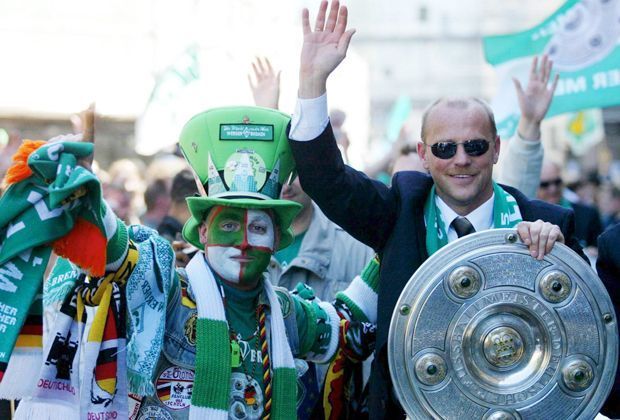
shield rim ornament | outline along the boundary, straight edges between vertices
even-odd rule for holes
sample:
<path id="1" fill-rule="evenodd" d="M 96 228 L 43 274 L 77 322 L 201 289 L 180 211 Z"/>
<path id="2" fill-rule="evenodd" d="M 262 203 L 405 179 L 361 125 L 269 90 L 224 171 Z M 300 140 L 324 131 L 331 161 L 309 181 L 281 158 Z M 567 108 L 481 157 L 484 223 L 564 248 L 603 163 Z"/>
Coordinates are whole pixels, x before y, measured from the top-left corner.
<path id="1" fill-rule="evenodd" d="M 426 300 L 437 287 L 446 286 L 448 276 L 454 269 L 471 263 L 466 259 L 502 252 L 530 255 L 527 246 L 522 243 L 515 229 L 493 229 L 475 233 L 459 239 L 442 248 L 426 260 L 412 276 L 402 291 L 392 314 L 388 339 L 388 363 L 394 391 L 403 408 L 410 418 L 441 418 L 424 397 L 422 388 L 433 391 L 453 383 L 463 396 L 469 397 L 452 373 L 450 337 L 443 337 L 443 349 L 414 348 L 413 331 Z M 579 410 L 575 418 L 590 419 L 596 416 L 610 392 L 614 381 L 618 360 L 618 323 L 611 300 L 602 282 L 591 267 L 576 253 L 564 244 L 556 243 L 551 253 L 545 256 L 542 262 L 551 266 L 568 267 L 572 274 L 569 278 L 577 284 L 567 297 L 561 295 L 558 299 L 571 299 L 579 287 L 590 304 L 594 303 L 599 310 L 594 314 L 599 330 L 599 350 L 602 354 L 602 359 L 595 369 L 594 385 L 584 390 L 568 391 L 585 398 L 578 406 Z M 556 387 L 566 389 L 566 379 L 562 382 L 563 373 L 571 366 L 581 366 L 573 355 L 566 354 L 568 344 L 564 325 L 560 323 L 562 340 L 561 358 L 550 382 L 542 388 L 540 394 L 547 394 Z M 495 405 L 488 403 L 483 419 L 522 419 L 517 411 L 545 398 L 541 397 L 511 404 Z M 536 291 L 529 294 L 546 304 L 545 308 L 561 307 L 562 303 L 553 302 L 553 297 L 544 297 L 539 293 L 541 272 L 550 271 L 541 267 L 534 282 Z M 456 315 L 463 313 L 468 301 L 473 301 L 477 298 L 466 294 L 462 299 L 453 294 L 452 301 L 462 304 Z M 474 273 L 472 285 L 480 288 L 480 297 L 493 293 L 484 288 L 484 279 L 477 279 Z M 416 366 L 433 366 L 433 377 L 424 377 L 424 371 L 416 370 Z M 501 284 L 497 291 L 505 287 L 518 293 L 517 287 Z M 451 319 L 445 333 L 450 331 L 456 319 Z M 555 311 L 548 311 L 553 313 L 557 322 L 560 318 Z M 614 318 L 610 321 L 606 320 L 607 313 Z M 494 252 L 480 253 L 491 248 Z M 570 302 L 563 302 L 569 307 Z"/>

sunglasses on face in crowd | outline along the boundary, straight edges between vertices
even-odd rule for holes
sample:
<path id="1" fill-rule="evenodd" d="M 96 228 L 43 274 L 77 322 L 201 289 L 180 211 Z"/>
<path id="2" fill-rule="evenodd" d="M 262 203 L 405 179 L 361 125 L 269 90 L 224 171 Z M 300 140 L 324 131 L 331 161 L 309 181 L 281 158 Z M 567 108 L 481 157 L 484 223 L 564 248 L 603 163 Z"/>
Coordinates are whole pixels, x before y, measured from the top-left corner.
<path id="1" fill-rule="evenodd" d="M 539 185 L 541 189 L 545 189 L 551 186 L 559 187 L 562 183 L 562 179 L 561 178 L 557 178 L 552 180 L 546 181 L 541 181 Z"/>
<path id="2" fill-rule="evenodd" d="M 483 156 L 489 149 L 489 141 L 482 139 L 473 139 L 462 142 L 444 141 L 431 145 L 431 150 L 433 155 L 441 159 L 450 159 L 456 155 L 458 145 L 462 144 L 467 155 L 474 157 Z"/>

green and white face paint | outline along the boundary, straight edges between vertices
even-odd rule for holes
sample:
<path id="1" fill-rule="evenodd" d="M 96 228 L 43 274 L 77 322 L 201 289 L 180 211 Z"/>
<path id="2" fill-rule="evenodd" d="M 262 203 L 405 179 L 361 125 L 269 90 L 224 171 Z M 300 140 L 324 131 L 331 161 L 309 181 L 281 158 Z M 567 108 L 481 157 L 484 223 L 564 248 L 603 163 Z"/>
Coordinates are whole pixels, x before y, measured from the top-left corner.
<path id="1" fill-rule="evenodd" d="M 275 249 L 276 234 L 273 219 L 267 211 L 219 206 L 212 209 L 205 222 L 201 227 L 201 240 L 205 245 L 205 254 L 211 268 L 221 277 L 228 282 L 247 288 L 254 286 L 266 268 Z"/>

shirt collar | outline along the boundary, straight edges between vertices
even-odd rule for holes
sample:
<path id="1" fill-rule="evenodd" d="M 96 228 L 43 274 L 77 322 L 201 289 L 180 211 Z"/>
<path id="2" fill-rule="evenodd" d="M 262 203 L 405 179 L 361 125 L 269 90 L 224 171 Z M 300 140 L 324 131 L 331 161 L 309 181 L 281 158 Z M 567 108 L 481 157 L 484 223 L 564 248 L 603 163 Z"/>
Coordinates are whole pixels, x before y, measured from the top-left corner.
<path id="1" fill-rule="evenodd" d="M 465 216 L 473 226 L 477 232 L 492 228 L 494 223 L 493 216 L 494 192 L 490 198 L 477 208 Z M 458 238 L 456 232 L 451 224 L 459 215 L 453 210 L 436 194 L 436 204 L 441 213 L 441 217 L 448 231 L 448 241 L 450 242 Z"/>

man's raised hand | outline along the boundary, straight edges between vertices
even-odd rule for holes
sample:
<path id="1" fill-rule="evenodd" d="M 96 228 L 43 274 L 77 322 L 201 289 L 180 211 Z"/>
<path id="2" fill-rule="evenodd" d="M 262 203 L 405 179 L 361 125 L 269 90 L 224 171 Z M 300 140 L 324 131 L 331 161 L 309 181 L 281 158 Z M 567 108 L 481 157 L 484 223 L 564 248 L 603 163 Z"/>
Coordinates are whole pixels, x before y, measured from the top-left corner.
<path id="1" fill-rule="evenodd" d="M 348 12 L 346 6 L 340 6 L 339 1 L 333 0 L 327 16 L 328 2 L 323 0 L 320 5 L 314 28 L 310 27 L 309 9 L 304 8 L 302 14 L 302 23 L 304 39 L 301 53 L 299 98 L 317 98 L 326 92 L 326 82 L 328 77 L 345 57 L 351 39 L 355 31 L 354 29 L 347 29 Z"/>
<path id="2" fill-rule="evenodd" d="M 521 118 L 519 122 L 518 132 L 525 140 L 536 140 L 540 139 L 540 123 L 544 118 L 550 106 L 559 77 L 560 76 L 556 74 L 550 87 L 549 84 L 553 62 L 549 60 L 547 55 L 543 55 L 539 66 L 537 56 L 533 58 L 529 75 L 528 84 L 524 90 L 521 84 L 515 77 L 513 80 L 517 94 L 521 114 Z"/>
<path id="3" fill-rule="evenodd" d="M 80 113 L 80 117 L 82 124 L 82 141 L 87 142 L 94 143 L 95 139 L 95 104 L 91 103 L 88 108 Z M 94 153 L 82 159 L 77 163 L 92 172 L 92 165 L 94 157 Z"/>
<path id="4" fill-rule="evenodd" d="M 64 134 L 53 137 L 46 142 L 51 143 L 62 142 L 66 141 L 77 142 L 94 143 L 95 139 L 95 104 L 91 103 L 88 108 L 82 111 L 78 114 L 74 114 L 71 118 L 71 122 L 74 128 L 75 133 L 71 134 Z M 78 159 L 77 164 L 92 172 L 92 165 L 94 158 L 94 153 L 89 154 L 91 155 Z"/>
<path id="5" fill-rule="evenodd" d="M 278 109 L 280 90 L 280 71 L 276 73 L 270 63 L 269 59 L 256 57 L 255 61 L 252 64 L 254 75 L 254 79 L 248 74 L 248 79 L 254 99 L 255 105 L 268 108 Z"/>

